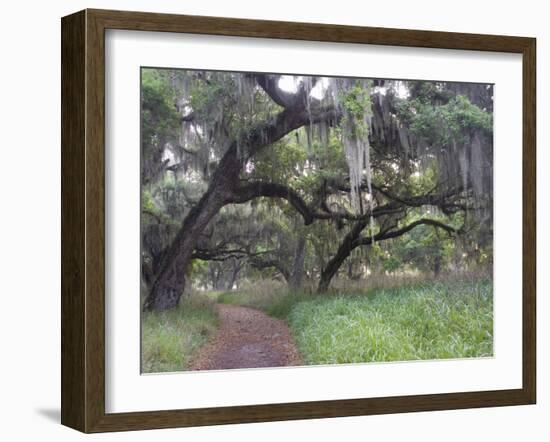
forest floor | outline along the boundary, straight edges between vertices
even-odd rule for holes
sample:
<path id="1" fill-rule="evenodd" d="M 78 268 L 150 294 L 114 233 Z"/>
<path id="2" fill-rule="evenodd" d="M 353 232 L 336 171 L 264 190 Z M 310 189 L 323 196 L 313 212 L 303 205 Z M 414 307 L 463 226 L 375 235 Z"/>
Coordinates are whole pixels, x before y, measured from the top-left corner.
<path id="1" fill-rule="evenodd" d="M 219 328 L 212 340 L 201 348 L 190 363 L 189 370 L 212 370 L 288 366 L 301 364 L 301 358 L 288 327 L 284 321 L 271 317 L 260 311 L 252 308 L 232 305 L 217 304 L 216 307 L 219 319 Z"/>

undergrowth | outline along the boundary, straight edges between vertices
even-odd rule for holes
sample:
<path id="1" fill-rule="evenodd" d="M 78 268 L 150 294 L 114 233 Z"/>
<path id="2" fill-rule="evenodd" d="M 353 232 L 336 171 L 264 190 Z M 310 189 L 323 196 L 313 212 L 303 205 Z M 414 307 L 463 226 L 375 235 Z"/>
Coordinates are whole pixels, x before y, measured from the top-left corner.
<path id="1" fill-rule="evenodd" d="M 170 372 L 186 370 L 193 354 L 200 346 L 204 344 L 216 329 L 218 321 L 213 301 L 204 296 L 195 295 L 190 298 L 182 299 L 178 307 L 172 310 L 164 312 L 150 312 L 142 313 L 142 325 L 141 329 L 142 337 L 142 373 Z"/>

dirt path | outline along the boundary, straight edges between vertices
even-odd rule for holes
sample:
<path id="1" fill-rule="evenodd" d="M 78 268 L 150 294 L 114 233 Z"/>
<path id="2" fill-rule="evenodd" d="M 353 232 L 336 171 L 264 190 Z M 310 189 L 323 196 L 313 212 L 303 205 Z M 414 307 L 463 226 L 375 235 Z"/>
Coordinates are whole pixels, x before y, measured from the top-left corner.
<path id="1" fill-rule="evenodd" d="M 288 327 L 284 321 L 274 319 L 259 311 L 251 308 L 230 305 L 218 304 L 217 308 L 220 320 L 220 327 L 212 341 L 200 349 L 190 366 L 190 370 L 212 370 L 242 368 L 273 367 L 295 365 L 299 365 L 301 361 L 298 351 L 294 343 Z"/>

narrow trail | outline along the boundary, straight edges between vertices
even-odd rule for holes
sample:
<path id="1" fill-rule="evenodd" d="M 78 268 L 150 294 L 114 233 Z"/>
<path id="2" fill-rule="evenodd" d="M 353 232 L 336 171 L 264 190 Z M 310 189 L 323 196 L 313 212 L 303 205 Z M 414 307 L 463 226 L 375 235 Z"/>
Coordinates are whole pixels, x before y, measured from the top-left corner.
<path id="1" fill-rule="evenodd" d="M 211 370 L 244 368 L 275 367 L 297 365 L 301 364 L 301 359 L 286 323 L 268 316 L 262 312 L 251 308 L 230 305 L 218 304 L 217 309 L 220 321 L 220 327 L 210 343 L 201 348 L 190 365 L 190 370 Z"/>

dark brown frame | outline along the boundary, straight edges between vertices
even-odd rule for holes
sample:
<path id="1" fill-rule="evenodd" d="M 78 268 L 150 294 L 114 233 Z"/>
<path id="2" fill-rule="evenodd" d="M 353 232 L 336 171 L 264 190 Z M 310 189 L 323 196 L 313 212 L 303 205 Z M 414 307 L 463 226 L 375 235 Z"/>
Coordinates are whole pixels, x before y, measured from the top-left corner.
<path id="1" fill-rule="evenodd" d="M 84 432 L 113 431 L 346 416 L 528 404 L 534 404 L 536 399 L 536 180 L 535 176 L 536 164 L 536 42 L 534 38 L 299 23 L 100 10 L 84 10 L 62 19 L 62 337 L 62 394 L 61 423 Z M 104 168 L 105 136 L 104 33 L 105 29 L 119 29 L 336 42 L 518 53 L 523 57 L 523 387 L 519 389 L 291 403 L 105 414 L 105 339 L 104 268 L 105 172 Z"/>

